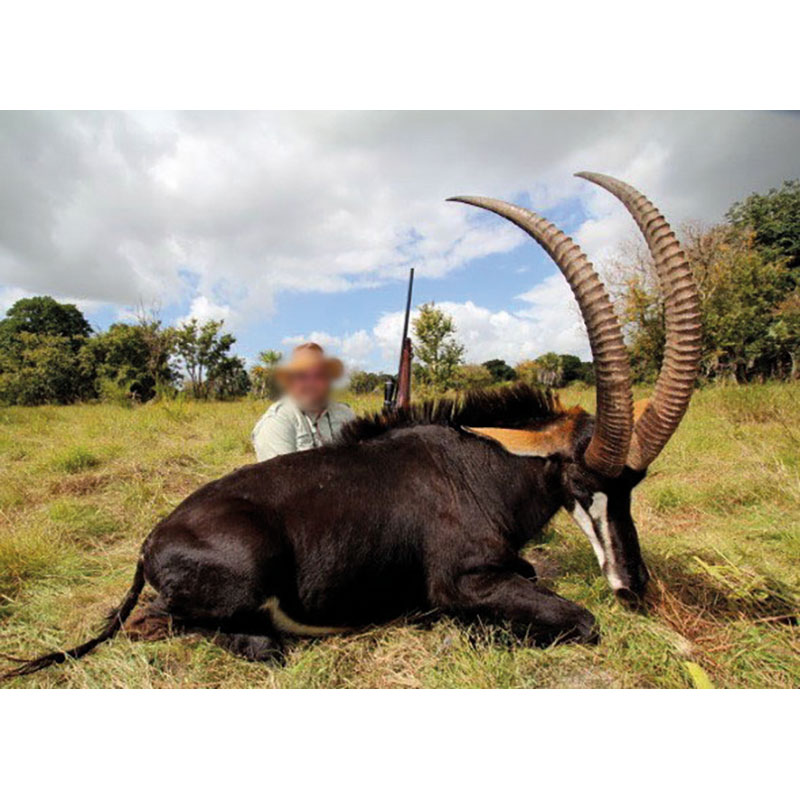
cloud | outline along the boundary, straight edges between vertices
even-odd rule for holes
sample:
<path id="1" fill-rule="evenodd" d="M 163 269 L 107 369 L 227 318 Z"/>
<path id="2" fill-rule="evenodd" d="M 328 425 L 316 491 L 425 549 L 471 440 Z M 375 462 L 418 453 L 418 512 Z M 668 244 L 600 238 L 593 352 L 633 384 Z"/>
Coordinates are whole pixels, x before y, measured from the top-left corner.
<path id="1" fill-rule="evenodd" d="M 30 296 L 30 292 L 20 287 L 10 286 L 6 287 L 0 287 L 0 315 L 3 315 L 19 300 Z M 61 295 L 57 295 L 53 298 L 62 303 L 79 305 L 81 310 L 85 312 L 94 312 L 100 308 L 101 304 L 95 301 L 86 301 L 81 298 Z"/>
<path id="2" fill-rule="evenodd" d="M 3 314 L 15 304 L 19 300 L 27 296 L 28 293 L 17 287 L 9 287 L 7 288 L 0 289 L 0 313 Z"/>
<path id="3" fill-rule="evenodd" d="M 211 321 L 215 321 L 224 320 L 229 326 L 232 322 L 231 317 L 231 308 L 227 305 L 221 305 L 214 302 L 204 295 L 198 295 L 193 298 L 191 302 L 189 312 L 183 317 L 176 320 L 176 324 L 180 325 L 194 319 L 201 324 Z M 233 322 L 235 325 L 235 318 Z"/>
<path id="4" fill-rule="evenodd" d="M 534 207 L 546 211 L 569 197 L 582 197 L 592 218 L 578 230 L 578 240 L 602 252 L 629 223 L 613 199 L 571 177 L 573 170 L 592 168 L 641 183 L 673 217 L 717 218 L 732 200 L 777 183 L 798 170 L 798 116 L 757 113 L 221 113 L 134 114 L 60 113 L 3 113 L 0 122 L 0 285 L 122 305 L 205 297 L 209 303 L 232 309 L 244 321 L 274 309 L 283 291 L 341 291 L 402 276 L 412 264 L 429 276 L 442 276 L 476 257 L 509 251 L 523 240 L 519 230 L 441 199 L 457 192 L 478 192 L 512 199 L 528 195 Z M 196 279 L 191 290 L 181 275 L 188 270 Z"/>
<path id="5" fill-rule="evenodd" d="M 322 331 L 313 331 L 306 335 L 296 335 L 285 337 L 281 342 L 291 348 L 306 342 L 315 342 L 325 349 L 342 358 L 346 365 L 353 369 L 366 367 L 375 349 L 374 340 L 366 330 L 362 329 L 343 336 L 338 336 Z"/>
<path id="6" fill-rule="evenodd" d="M 634 225 L 616 198 L 571 174 L 584 168 L 609 173 L 641 186 L 674 222 L 689 218 L 717 220 L 733 201 L 800 173 L 800 115 L 772 113 L 538 112 L 482 113 L 9 113 L 0 116 L 0 306 L 29 293 L 45 293 L 79 302 L 82 308 L 151 306 L 190 306 L 189 314 L 203 319 L 224 317 L 237 335 L 276 313 L 286 292 L 342 292 L 404 279 L 411 265 L 421 278 L 444 278 L 477 258 L 508 254 L 526 239 L 520 230 L 490 215 L 443 199 L 454 194 L 483 194 L 519 201 L 556 216 L 600 267 L 620 241 L 637 234 Z M 559 275 L 534 287 L 506 309 L 489 309 L 471 302 L 441 303 L 453 315 L 472 361 L 497 356 L 513 361 L 551 349 L 589 355 L 564 282 Z M 376 312 L 374 325 L 320 342 L 339 350 L 350 364 L 394 363 L 400 332 L 397 317 Z"/>
<path id="7" fill-rule="evenodd" d="M 436 305 L 454 318 L 457 339 L 465 345 L 465 361 L 479 363 L 495 358 L 501 358 L 512 364 L 552 351 L 575 354 L 587 361 L 590 357 L 588 340 L 579 311 L 566 282 L 560 274 L 553 274 L 518 297 L 527 305 L 520 311 L 492 311 L 473 302 L 442 301 Z M 341 338 L 323 331 L 284 338 L 283 343 L 292 346 L 305 341 L 316 341 L 324 347 L 341 355 L 350 366 L 366 367 L 379 363 L 393 366 L 398 357 L 404 315 L 402 311 L 382 314 L 371 332 L 362 329 Z M 412 314 L 412 321 L 419 315 L 415 310 Z"/>
<path id="8" fill-rule="evenodd" d="M 559 274 L 553 274 L 517 298 L 528 304 L 520 311 L 493 311 L 469 301 L 460 303 L 447 301 L 436 304 L 454 319 L 457 337 L 465 346 L 465 361 L 479 363 L 494 358 L 501 358 L 512 364 L 527 359 L 535 358 L 548 351 L 575 354 L 587 360 L 590 356 L 588 341 L 579 312 L 564 278 Z M 376 347 L 384 360 L 396 357 L 402 332 L 403 313 L 393 312 L 381 316 L 373 331 Z"/>

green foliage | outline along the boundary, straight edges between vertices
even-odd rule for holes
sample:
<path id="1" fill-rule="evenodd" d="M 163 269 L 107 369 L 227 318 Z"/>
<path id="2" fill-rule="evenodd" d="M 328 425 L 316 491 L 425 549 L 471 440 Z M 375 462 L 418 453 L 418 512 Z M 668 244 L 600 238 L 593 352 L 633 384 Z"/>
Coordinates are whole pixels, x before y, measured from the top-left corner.
<path id="1" fill-rule="evenodd" d="M 0 403 L 11 405 L 65 404 L 90 395 L 92 391 L 92 381 L 86 381 L 81 370 L 72 340 L 66 337 L 41 333 L 19 332 L 0 349 Z"/>
<path id="2" fill-rule="evenodd" d="M 464 364 L 456 367 L 452 379 L 452 387 L 460 391 L 486 388 L 492 385 L 495 381 L 494 377 L 490 371 L 485 365 L 471 364 Z"/>
<path id="3" fill-rule="evenodd" d="M 210 320 L 201 326 L 195 318 L 177 328 L 175 338 L 177 355 L 186 377 L 185 388 L 194 398 L 205 399 L 212 397 L 219 399 L 244 395 L 249 390 L 250 384 L 242 359 L 230 355 L 230 351 L 236 340 L 231 334 L 221 332 L 224 321 Z"/>
<path id="4" fill-rule="evenodd" d="M 775 310 L 775 319 L 769 330 L 769 334 L 778 353 L 779 377 L 787 377 L 796 380 L 800 377 L 800 287 L 796 287 L 792 293 L 783 298 Z M 788 358 L 789 367 L 788 377 L 782 368 Z"/>
<path id="5" fill-rule="evenodd" d="M 251 392 L 256 398 L 274 400 L 278 398 L 280 390 L 276 375 L 276 368 L 282 358 L 282 353 L 271 349 L 260 352 L 259 357 L 260 363 L 251 368 L 250 373 Z"/>
<path id="6" fill-rule="evenodd" d="M 770 334 L 776 308 L 786 293 L 787 274 L 784 262 L 767 259 L 764 252 L 754 247 L 752 238 L 724 228 L 716 228 L 701 235 L 701 242 L 689 240 L 690 253 L 697 254 L 698 246 L 708 257 L 692 259 L 701 294 L 704 343 L 703 371 L 710 377 L 730 377 L 736 380 L 747 380 L 755 375 L 768 376 L 773 370 L 776 355 L 774 341 Z"/>
<path id="7" fill-rule="evenodd" d="M 93 395 L 93 383 L 79 368 L 77 353 L 91 332 L 91 328 L 81 312 L 73 305 L 59 303 L 49 296 L 20 299 L 9 309 L 0 324 L 0 403 L 7 404 L 32 405 L 47 403 L 68 403 Z"/>
<path id="8" fill-rule="evenodd" d="M 560 388 L 577 381 L 589 384 L 594 384 L 594 377 L 593 364 L 589 362 L 583 362 L 576 356 L 569 354 L 558 354 L 549 352 L 533 360 L 523 361 L 516 365 L 516 372 L 519 379 L 532 385 L 537 385 L 549 388 Z"/>
<path id="9" fill-rule="evenodd" d="M 492 359 L 483 363 L 483 365 L 491 374 L 494 382 L 502 382 L 513 381 L 517 379 L 516 371 L 502 359 Z"/>
<path id="10" fill-rule="evenodd" d="M 703 331 L 702 375 L 708 379 L 731 379 L 738 382 L 757 378 L 797 376 L 800 356 L 800 303 L 791 293 L 791 281 L 785 260 L 771 258 L 768 249 L 758 247 L 751 231 L 727 225 L 713 227 L 685 226 L 681 233 L 682 243 L 700 290 Z M 665 331 L 663 300 L 657 290 L 652 264 L 647 257 L 637 256 L 617 265 L 622 276 L 621 317 L 627 333 L 634 381 L 652 381 L 658 374 L 664 349 Z"/>
<path id="11" fill-rule="evenodd" d="M 77 351 L 83 340 L 91 334 L 91 327 L 80 310 L 74 304 L 61 304 L 48 295 L 19 299 L 6 313 L 6 317 L 0 323 L 0 349 L 5 349 L 10 341 L 20 334 L 24 333 L 66 338 L 70 343 L 73 350 Z"/>
<path id="12" fill-rule="evenodd" d="M 416 341 L 414 347 L 415 360 L 414 367 L 414 377 L 418 382 L 428 385 L 439 392 L 454 387 L 453 380 L 457 366 L 463 362 L 464 346 L 455 339 L 456 330 L 452 317 L 436 307 L 434 303 L 425 303 L 419 309 L 419 314 L 413 323 Z"/>
<path id="13" fill-rule="evenodd" d="M 765 194 L 752 194 L 746 199 L 733 205 L 726 214 L 727 221 L 737 228 L 754 231 L 756 244 L 767 260 L 773 261 L 787 259 L 789 269 L 793 271 L 800 267 L 800 180 L 794 179 L 783 183 L 782 188 L 772 188 Z"/>
<path id="14" fill-rule="evenodd" d="M 383 391 L 386 381 L 392 377 L 384 373 L 376 373 L 358 370 L 355 370 L 350 373 L 349 382 L 349 386 L 352 391 L 357 394 L 367 394 L 378 391 Z"/>
<path id="15" fill-rule="evenodd" d="M 538 382 L 549 388 L 555 388 L 563 385 L 563 365 L 560 356 L 553 352 L 549 352 L 544 354 L 536 359 Z"/>
<path id="16" fill-rule="evenodd" d="M 246 396 L 251 388 L 251 382 L 245 366 L 245 362 L 241 357 L 235 356 L 222 355 L 208 370 L 207 379 L 211 394 L 215 399 L 224 400 Z"/>
<path id="17" fill-rule="evenodd" d="M 98 396 L 105 400 L 122 400 L 127 398 L 142 401 L 154 398 L 158 386 L 170 384 L 174 378 L 170 363 L 170 340 L 174 335 L 171 330 L 164 331 L 149 324 L 135 324 L 115 323 L 105 332 L 97 334 L 86 342 L 80 353 L 81 367 L 85 375 L 93 375 Z"/>

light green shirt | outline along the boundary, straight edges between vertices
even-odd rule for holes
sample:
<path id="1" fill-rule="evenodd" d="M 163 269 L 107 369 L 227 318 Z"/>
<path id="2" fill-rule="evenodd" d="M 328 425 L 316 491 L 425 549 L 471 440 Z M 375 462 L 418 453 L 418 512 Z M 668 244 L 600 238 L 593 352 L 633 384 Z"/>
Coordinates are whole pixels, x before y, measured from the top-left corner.
<path id="1" fill-rule="evenodd" d="M 345 424 L 355 418 L 355 414 L 346 403 L 331 402 L 326 410 L 317 416 L 301 411 L 290 398 L 284 397 L 272 404 L 265 414 L 257 422 L 251 434 L 258 461 L 263 461 L 283 454 L 312 449 L 331 442 Z"/>

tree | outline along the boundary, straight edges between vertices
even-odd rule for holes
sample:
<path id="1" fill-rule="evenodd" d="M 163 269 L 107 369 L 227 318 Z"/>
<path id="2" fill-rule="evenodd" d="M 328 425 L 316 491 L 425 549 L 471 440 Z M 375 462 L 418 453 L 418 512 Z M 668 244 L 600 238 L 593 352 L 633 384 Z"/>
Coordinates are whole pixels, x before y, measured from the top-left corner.
<path id="1" fill-rule="evenodd" d="M 91 333 L 91 327 L 81 312 L 73 304 L 62 304 L 47 295 L 20 299 L 7 312 L 0 324 L 0 402 L 14 404 L 69 403 L 77 399 L 91 397 L 94 390 L 93 380 L 79 369 L 77 354 Z"/>
<path id="2" fill-rule="evenodd" d="M 236 340 L 230 333 L 220 333 L 225 321 L 211 320 L 200 326 L 197 320 L 193 318 L 179 327 L 176 332 L 176 350 L 186 377 L 186 389 L 195 398 L 206 399 L 215 393 L 214 381 L 218 382 L 229 371 L 235 369 L 234 365 L 225 362 L 230 356 L 230 351 Z"/>
<path id="3" fill-rule="evenodd" d="M 154 396 L 159 396 L 162 392 L 173 393 L 177 375 L 172 362 L 175 355 L 177 340 L 177 334 L 175 329 L 171 327 L 163 327 L 156 307 L 148 311 L 142 305 L 137 316 L 137 325 L 139 329 L 147 351 L 147 372 L 152 383 Z"/>
<path id="4" fill-rule="evenodd" d="M 765 194 L 753 193 L 746 199 L 733 205 L 726 214 L 727 221 L 737 228 L 751 230 L 755 235 L 755 244 L 761 250 L 768 261 L 787 259 L 787 266 L 790 271 L 796 272 L 800 266 L 800 180 L 796 179 L 784 182 L 781 188 L 772 188 Z M 800 276 L 795 274 L 795 282 L 800 281 Z"/>
<path id="5" fill-rule="evenodd" d="M 259 352 L 259 363 L 252 367 L 250 371 L 251 393 L 259 399 L 275 400 L 279 396 L 280 388 L 277 381 L 276 368 L 282 358 L 282 353 L 274 350 L 267 350 Z"/>
<path id="6" fill-rule="evenodd" d="M 685 225 L 681 231 L 681 240 L 699 287 L 703 328 L 702 374 L 707 378 L 729 378 L 738 381 L 781 374 L 793 351 L 791 304 L 785 306 L 784 326 L 778 325 L 791 282 L 785 260 L 768 258 L 767 250 L 757 247 L 755 234 L 749 230 L 728 225 L 713 226 Z M 617 264 L 624 279 L 619 306 L 629 345 L 634 380 L 653 380 L 658 373 L 664 346 L 665 332 L 663 299 L 657 291 L 652 261 L 647 257 Z"/>
<path id="7" fill-rule="evenodd" d="M 90 381 L 85 380 L 78 363 L 78 359 L 73 348 L 73 340 L 65 336 L 19 331 L 14 338 L 13 345 L 0 348 L 0 401 L 4 404 L 33 405 L 49 403 L 69 403 L 91 395 L 93 387 Z"/>
<path id="8" fill-rule="evenodd" d="M 382 373 L 381 374 L 356 370 L 350 373 L 349 386 L 352 391 L 357 394 L 367 394 L 383 388 L 386 381 L 390 376 Z"/>
<path id="9" fill-rule="evenodd" d="M 607 285 L 616 299 L 616 310 L 627 339 L 633 382 L 653 382 L 659 373 L 665 342 L 665 330 L 664 307 L 650 251 L 640 239 L 621 243 L 616 255 L 606 267 Z"/>
<path id="10" fill-rule="evenodd" d="M 583 379 L 584 371 L 583 363 L 579 357 L 569 354 L 560 355 L 562 374 L 562 378 L 564 385 L 568 384 L 574 381 Z"/>
<path id="11" fill-rule="evenodd" d="M 592 362 L 583 362 L 576 356 L 569 354 L 557 354 L 552 352 L 541 355 L 537 359 L 523 361 L 516 365 L 516 371 L 519 379 L 530 384 L 543 386 L 549 388 L 560 388 L 573 381 L 581 381 L 588 384 L 594 384 L 594 368 Z"/>
<path id="12" fill-rule="evenodd" d="M 513 381 L 517 379 L 516 371 L 502 359 L 492 359 L 483 363 L 483 366 L 491 373 L 494 382 L 500 382 Z"/>
<path id="13" fill-rule="evenodd" d="M 516 363 L 515 370 L 518 380 L 522 381 L 531 385 L 536 385 L 538 382 L 538 368 L 537 364 L 534 360 L 529 359 Z"/>
<path id="14" fill-rule="evenodd" d="M 789 361 L 789 368 L 788 377 L 794 380 L 800 379 L 800 288 L 795 288 L 793 292 L 782 300 L 776 309 L 775 320 L 770 329 L 770 336 L 774 341 L 781 355 Z M 785 377 L 783 370 L 780 370 L 780 377 Z"/>
<path id="15" fill-rule="evenodd" d="M 87 341 L 80 351 L 79 358 L 82 373 L 94 382 L 96 393 L 103 399 L 122 398 L 147 401 L 155 397 L 158 387 L 170 384 L 174 377 L 170 364 L 171 349 L 168 345 L 166 332 L 158 329 L 159 323 L 135 324 L 115 323 L 105 332 L 97 334 Z"/>
<path id="16" fill-rule="evenodd" d="M 456 367 L 453 375 L 452 382 L 453 388 L 463 391 L 485 388 L 492 385 L 495 381 L 494 377 L 485 365 L 471 364 L 464 364 Z"/>
<path id="17" fill-rule="evenodd" d="M 740 233 L 722 226 L 698 233 L 699 241 L 687 238 L 687 246 L 701 293 L 704 347 L 703 369 L 708 376 L 729 377 L 736 381 L 747 380 L 758 375 L 766 377 L 773 371 L 777 353 L 769 333 L 775 310 L 786 294 L 787 276 L 785 262 L 768 260 L 763 251 L 755 248 L 753 235 Z M 698 249 L 709 254 L 709 258 L 697 258 Z"/>
<path id="18" fill-rule="evenodd" d="M 563 374 L 563 364 L 560 356 L 553 352 L 548 352 L 539 357 L 535 360 L 537 377 L 537 381 L 544 386 L 548 388 L 557 388 L 564 385 Z"/>
<path id="19" fill-rule="evenodd" d="M 456 329 L 451 316 L 436 307 L 434 303 L 425 303 L 419 309 L 419 313 L 413 324 L 416 339 L 415 348 L 416 361 L 414 365 L 414 373 L 417 380 L 432 387 L 439 392 L 452 387 L 455 368 L 463 362 L 464 346 L 455 339 Z"/>
<path id="20" fill-rule="evenodd" d="M 6 317 L 0 323 L 0 349 L 6 347 L 12 339 L 22 333 L 37 334 L 67 338 L 73 352 L 77 352 L 83 342 L 92 332 L 91 327 L 81 311 L 74 304 L 61 304 L 48 295 L 19 299 L 6 313 Z"/>
<path id="21" fill-rule="evenodd" d="M 208 394 L 219 400 L 226 400 L 247 395 L 251 388 L 251 382 L 245 367 L 244 360 L 237 356 L 221 355 L 219 359 L 208 368 L 207 378 Z"/>

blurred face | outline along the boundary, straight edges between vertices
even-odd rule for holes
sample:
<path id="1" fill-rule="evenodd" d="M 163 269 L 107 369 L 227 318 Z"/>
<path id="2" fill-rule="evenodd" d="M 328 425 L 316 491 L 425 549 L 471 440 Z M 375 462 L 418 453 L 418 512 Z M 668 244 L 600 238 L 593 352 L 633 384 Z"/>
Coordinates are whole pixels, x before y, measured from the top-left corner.
<path id="1" fill-rule="evenodd" d="M 327 408 L 331 386 L 331 380 L 327 369 L 324 364 L 307 368 L 293 374 L 287 381 L 287 392 L 301 410 L 308 412 L 320 412 Z"/>

